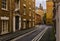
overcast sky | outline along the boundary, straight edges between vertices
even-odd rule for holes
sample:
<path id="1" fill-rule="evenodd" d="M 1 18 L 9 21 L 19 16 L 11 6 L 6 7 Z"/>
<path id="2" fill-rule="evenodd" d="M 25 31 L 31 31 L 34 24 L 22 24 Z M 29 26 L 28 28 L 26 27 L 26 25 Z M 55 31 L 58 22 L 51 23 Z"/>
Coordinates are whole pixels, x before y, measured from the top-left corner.
<path id="1" fill-rule="evenodd" d="M 39 7 L 40 2 L 45 10 L 46 8 L 46 0 L 36 0 L 36 6 Z"/>

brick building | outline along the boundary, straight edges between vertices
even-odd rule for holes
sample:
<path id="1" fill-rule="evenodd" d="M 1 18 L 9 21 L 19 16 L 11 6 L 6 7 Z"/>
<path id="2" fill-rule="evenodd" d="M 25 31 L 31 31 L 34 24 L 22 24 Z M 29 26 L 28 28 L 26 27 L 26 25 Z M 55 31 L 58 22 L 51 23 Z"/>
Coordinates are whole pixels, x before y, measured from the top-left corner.
<path id="1" fill-rule="evenodd" d="M 22 25 L 23 29 L 26 29 L 26 27 L 29 28 L 34 26 L 34 21 L 35 15 L 34 17 L 35 11 L 35 0 L 23 0 L 25 1 L 21 1 L 21 13 L 22 17 L 21 15 L 22 19 L 22 23 L 23 21 Z M 28 4 L 27 5 L 27 3 L 28 3 Z M 23 12 L 23 10 L 24 10 L 24 11 Z M 23 13 L 23 14 L 22 15 L 22 13 Z M 33 25 L 32 26 L 32 24 L 33 24 Z"/>
<path id="2" fill-rule="evenodd" d="M 33 27 L 35 24 L 35 20 L 34 22 L 35 16 L 35 0 L 0 0 L 0 5 L 1 3 L 0 8 L 0 35 L 3 34 L 4 34 L 17 31 L 23 29 L 25 29 Z M 27 5 L 27 3 L 28 3 L 28 4 Z"/>
<path id="3" fill-rule="evenodd" d="M 0 0 L 0 34 L 3 34 L 8 33 L 13 31 L 13 20 L 12 22 L 13 18 L 13 14 L 14 6 L 14 2 L 11 0 Z M 10 4 L 10 2 L 11 2 L 11 3 Z"/>
<path id="4" fill-rule="evenodd" d="M 41 24 L 41 15 L 37 14 L 35 14 L 35 25 Z"/>
<path id="5" fill-rule="evenodd" d="M 41 23 L 39 24 L 43 23 L 44 11 L 42 5 L 40 4 L 39 8 L 36 9 L 36 18 L 40 17 L 41 18 L 35 20 L 41 20 L 37 22 Z"/>

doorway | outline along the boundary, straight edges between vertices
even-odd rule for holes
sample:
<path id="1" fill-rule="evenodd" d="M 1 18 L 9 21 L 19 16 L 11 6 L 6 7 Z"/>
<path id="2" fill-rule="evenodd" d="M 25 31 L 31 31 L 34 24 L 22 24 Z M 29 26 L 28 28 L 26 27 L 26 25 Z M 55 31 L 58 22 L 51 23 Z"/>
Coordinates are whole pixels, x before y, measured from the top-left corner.
<path id="1" fill-rule="evenodd" d="M 19 30 L 19 16 L 15 16 L 15 29 L 18 30 Z"/>

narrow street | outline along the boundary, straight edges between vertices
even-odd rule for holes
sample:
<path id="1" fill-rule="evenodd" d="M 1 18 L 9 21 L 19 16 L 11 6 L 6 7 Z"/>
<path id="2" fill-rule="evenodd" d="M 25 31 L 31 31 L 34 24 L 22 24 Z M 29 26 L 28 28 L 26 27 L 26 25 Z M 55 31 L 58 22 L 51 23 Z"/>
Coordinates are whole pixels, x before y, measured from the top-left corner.
<path id="1" fill-rule="evenodd" d="M 0 41 L 60 41 L 60 0 L 0 0 Z"/>
<path id="2" fill-rule="evenodd" d="M 15 38 L 9 41 L 39 41 L 42 37 L 46 31 L 49 31 L 47 29 L 50 27 L 43 25 L 39 26 L 36 26 L 39 28 L 37 29 L 36 30 L 25 34 L 21 36 Z M 44 36 L 44 38 L 45 38 L 45 37 Z"/>

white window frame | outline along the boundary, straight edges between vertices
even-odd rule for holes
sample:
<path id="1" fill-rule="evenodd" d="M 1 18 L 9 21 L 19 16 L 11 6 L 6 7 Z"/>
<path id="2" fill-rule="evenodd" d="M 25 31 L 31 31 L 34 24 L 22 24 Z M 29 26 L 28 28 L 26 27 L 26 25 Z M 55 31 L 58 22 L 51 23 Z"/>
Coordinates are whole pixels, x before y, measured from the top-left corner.
<path id="1" fill-rule="evenodd" d="M 26 4 L 23 4 L 24 7 L 26 7 Z"/>
<path id="2" fill-rule="evenodd" d="M 8 0 L 6 0 L 6 8 L 1 7 L 3 8 L 0 9 L 8 11 Z"/>
<path id="3" fill-rule="evenodd" d="M 24 8 L 23 15 L 26 15 L 26 8 Z"/>
<path id="4" fill-rule="evenodd" d="M 19 17 L 19 31 L 21 28 L 21 17 Z"/>
<path id="5" fill-rule="evenodd" d="M 7 20 L 2 20 L 2 31 L 1 34 L 5 34 L 8 33 L 8 21 Z M 3 25 L 3 23 L 5 23 L 5 26 Z M 4 28 L 5 28 L 5 31 L 3 31 Z M 7 26 L 5 27 L 5 26 Z M 4 26 L 4 27 L 3 26 Z"/>

